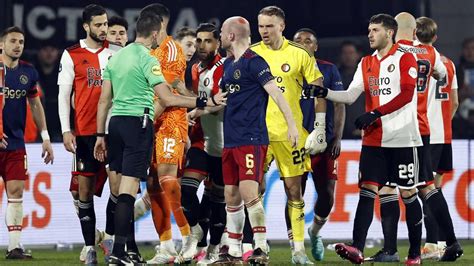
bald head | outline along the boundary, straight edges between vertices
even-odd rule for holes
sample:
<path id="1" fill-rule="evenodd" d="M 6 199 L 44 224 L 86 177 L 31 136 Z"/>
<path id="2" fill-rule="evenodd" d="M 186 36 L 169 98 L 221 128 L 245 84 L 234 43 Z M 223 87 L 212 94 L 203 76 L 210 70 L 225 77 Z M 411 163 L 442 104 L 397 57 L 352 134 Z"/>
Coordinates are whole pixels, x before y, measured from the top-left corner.
<path id="1" fill-rule="evenodd" d="M 225 20 L 223 24 L 223 28 L 228 27 L 229 32 L 235 34 L 235 38 L 239 40 L 243 38 L 248 38 L 250 35 L 250 29 L 249 22 L 244 18 L 239 16 L 235 16 L 229 18 Z"/>
<path id="2" fill-rule="evenodd" d="M 416 20 L 414 16 L 407 12 L 401 12 L 395 17 L 395 21 L 396 19 L 398 25 L 398 29 L 396 38 L 397 40 L 404 39 L 409 40 L 413 40 L 414 38 L 416 27 Z"/>

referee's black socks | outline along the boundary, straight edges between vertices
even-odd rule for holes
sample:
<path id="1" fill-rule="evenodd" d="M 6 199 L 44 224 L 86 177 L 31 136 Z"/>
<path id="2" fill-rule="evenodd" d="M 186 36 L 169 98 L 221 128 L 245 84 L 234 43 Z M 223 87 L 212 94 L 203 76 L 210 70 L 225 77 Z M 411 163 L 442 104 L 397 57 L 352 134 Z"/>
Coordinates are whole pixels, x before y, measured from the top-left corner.
<path id="1" fill-rule="evenodd" d="M 127 236 L 129 236 L 131 229 L 131 224 L 133 220 L 133 211 L 135 199 L 134 197 L 128 194 L 120 194 L 118 197 L 116 209 L 115 214 L 115 234 L 114 241 L 113 254 L 118 257 L 121 257 L 125 255 L 125 245 L 127 241 Z"/>

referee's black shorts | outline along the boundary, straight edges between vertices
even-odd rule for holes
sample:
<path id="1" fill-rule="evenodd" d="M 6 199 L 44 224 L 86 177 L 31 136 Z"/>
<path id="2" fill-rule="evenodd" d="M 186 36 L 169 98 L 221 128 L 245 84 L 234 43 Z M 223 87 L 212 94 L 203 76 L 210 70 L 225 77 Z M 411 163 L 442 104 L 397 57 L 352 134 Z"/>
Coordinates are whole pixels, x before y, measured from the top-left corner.
<path id="1" fill-rule="evenodd" d="M 108 141 L 107 145 L 109 161 L 109 167 L 111 171 L 115 171 L 122 174 L 124 176 L 129 176 L 144 179 L 147 177 L 147 172 L 151 160 L 151 156 L 153 140 L 153 124 L 152 120 L 148 119 L 146 128 L 142 128 L 143 121 L 141 117 L 127 116 L 113 116 L 110 121 Z"/>

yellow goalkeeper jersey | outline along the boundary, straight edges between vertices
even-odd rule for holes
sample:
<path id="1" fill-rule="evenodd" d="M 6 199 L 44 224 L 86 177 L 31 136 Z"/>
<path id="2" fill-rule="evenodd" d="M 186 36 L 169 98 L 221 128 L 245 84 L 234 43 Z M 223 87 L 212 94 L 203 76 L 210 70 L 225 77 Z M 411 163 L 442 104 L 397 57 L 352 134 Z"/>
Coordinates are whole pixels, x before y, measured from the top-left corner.
<path id="1" fill-rule="evenodd" d="M 283 37 L 283 43 L 280 49 L 274 50 L 267 47 L 263 42 L 259 42 L 251 46 L 251 49 L 266 60 L 276 81 L 291 109 L 300 134 L 300 139 L 305 139 L 309 133 L 303 128 L 303 115 L 300 106 L 300 100 L 302 91 L 303 79 L 310 83 L 322 77 L 322 74 L 317 66 L 314 56 L 306 51 L 301 45 L 288 40 Z M 285 118 L 274 101 L 270 98 L 268 102 L 266 117 L 266 121 L 268 129 L 269 141 L 287 141 L 287 126 Z"/>

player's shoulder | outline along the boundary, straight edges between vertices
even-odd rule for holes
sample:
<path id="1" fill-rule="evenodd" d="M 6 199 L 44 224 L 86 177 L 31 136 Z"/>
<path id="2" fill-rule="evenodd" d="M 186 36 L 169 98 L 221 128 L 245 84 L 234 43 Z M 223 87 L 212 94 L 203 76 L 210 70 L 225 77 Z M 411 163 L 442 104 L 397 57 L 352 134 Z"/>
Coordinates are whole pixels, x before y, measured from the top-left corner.
<path id="1" fill-rule="evenodd" d="M 288 40 L 288 44 L 289 46 L 294 52 L 304 54 L 309 56 L 312 57 L 313 55 L 306 50 L 301 44 Z"/>
<path id="2" fill-rule="evenodd" d="M 75 44 L 66 48 L 65 50 L 69 52 L 73 52 L 77 51 L 81 49 L 81 46 L 79 42 Z"/>
<path id="3" fill-rule="evenodd" d="M 316 61 L 318 65 L 318 67 L 322 66 L 326 66 L 330 68 L 336 67 L 335 64 L 332 63 L 332 62 L 320 59 L 317 59 Z"/>
<path id="4" fill-rule="evenodd" d="M 261 49 L 261 45 L 262 41 L 258 42 L 250 45 L 249 49 L 250 47 L 250 49 L 256 51 L 254 50 L 258 50 Z"/>
<path id="5" fill-rule="evenodd" d="M 20 68 L 24 71 L 30 71 L 34 73 L 38 72 L 37 71 L 35 66 L 31 63 L 27 61 L 23 60 L 19 60 L 19 64 Z"/>

